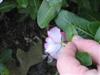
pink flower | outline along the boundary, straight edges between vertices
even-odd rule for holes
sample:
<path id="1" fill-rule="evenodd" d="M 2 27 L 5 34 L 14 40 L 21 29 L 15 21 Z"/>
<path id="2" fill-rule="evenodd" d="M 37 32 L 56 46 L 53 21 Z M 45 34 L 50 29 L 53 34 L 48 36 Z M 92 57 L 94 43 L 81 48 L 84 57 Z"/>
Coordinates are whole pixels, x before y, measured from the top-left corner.
<path id="1" fill-rule="evenodd" d="M 48 31 L 48 37 L 46 39 L 46 43 L 44 44 L 45 50 L 45 52 L 50 54 L 52 57 L 57 59 L 57 55 L 62 47 L 64 47 L 62 45 L 62 41 L 63 37 L 61 32 L 59 28 L 55 27 L 51 29 Z M 63 34 L 64 34 L 64 33 L 63 32 Z"/>

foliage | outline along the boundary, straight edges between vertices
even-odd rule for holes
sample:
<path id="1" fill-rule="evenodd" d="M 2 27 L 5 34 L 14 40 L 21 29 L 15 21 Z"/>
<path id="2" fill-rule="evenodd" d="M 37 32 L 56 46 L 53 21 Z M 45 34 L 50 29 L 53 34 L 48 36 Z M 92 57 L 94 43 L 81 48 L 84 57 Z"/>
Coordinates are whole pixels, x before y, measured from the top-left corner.
<path id="1" fill-rule="evenodd" d="M 30 15 L 32 18 L 33 19 L 35 20 L 37 13 L 39 7 L 41 3 L 41 0 L 14 0 L 16 1 L 10 0 L 4 0 L 6 1 L 2 1 L 4 2 L 0 4 L 0 12 L 3 13 L 8 12 L 14 9 L 15 8 L 17 8 L 19 12 L 23 13 L 24 14 Z"/>
<path id="2" fill-rule="evenodd" d="M 99 42 L 100 42 L 100 26 L 97 30 L 95 37 L 95 40 Z"/>
<path id="3" fill-rule="evenodd" d="M 18 11 L 19 14 L 23 14 L 23 16 L 21 18 L 31 17 L 33 19 L 31 20 L 37 21 L 38 26 L 41 28 L 48 28 L 51 23 L 52 21 L 54 26 L 55 24 L 60 28 L 66 33 L 67 39 L 68 41 L 72 41 L 71 40 L 74 35 L 79 35 L 85 38 L 92 39 L 98 42 L 100 42 L 100 9 L 99 11 L 100 5 L 100 0 L 4 0 L 0 5 L 0 12 L 1 14 L 5 14 L 14 10 Z M 17 74 L 15 71 L 19 71 L 24 70 L 22 74 L 20 75 L 26 75 L 26 73 L 30 66 L 31 66 L 41 61 L 40 55 L 41 57 L 42 55 L 42 51 L 41 53 L 42 45 L 38 42 L 37 42 L 33 49 L 35 50 L 33 52 L 32 50 L 33 55 L 32 53 L 30 57 L 30 52 L 32 51 L 28 52 L 24 52 L 21 50 L 17 50 L 17 56 L 19 63 L 20 61 L 21 66 L 14 71 L 13 72 L 15 72 Z M 7 50 L 2 51 L 0 57 L 0 63 L 2 63 L 4 65 L 9 62 L 10 59 L 12 59 L 12 50 L 7 49 Z M 91 62 L 92 60 L 88 54 L 77 53 L 80 55 L 77 55 L 77 56 L 81 62 L 82 63 L 87 66 L 91 65 L 92 64 Z M 70 5 L 71 2 L 77 5 L 77 9 L 76 12 L 72 10 L 69 11 Z M 0 67 L 0 73 L 4 67 L 3 68 L 1 64 Z M 35 52 L 38 56 L 34 56 L 35 54 Z M 35 58 L 39 56 L 39 58 L 40 59 Z M 39 49 L 36 47 L 40 46 Z M 10 75 L 8 74 L 2 74 L 5 75 Z M 11 71 L 14 70 L 13 68 Z M 14 75 L 16 74 L 11 73 Z M 28 62 L 29 60 L 30 62 L 30 63 Z M 33 61 L 32 59 L 33 57 Z M 84 57 L 84 61 L 83 59 Z M 42 37 L 42 34 L 41 35 Z"/>
<path id="4" fill-rule="evenodd" d="M 71 41 L 72 38 L 74 35 L 78 35 L 79 34 L 80 35 L 80 34 L 85 34 L 85 35 L 87 38 L 97 39 L 97 40 L 100 40 L 99 33 L 100 32 L 100 29 L 98 29 L 99 25 L 100 25 L 100 23 L 99 22 L 96 22 L 95 20 L 91 21 L 91 17 L 90 20 L 87 20 L 77 16 L 71 12 L 70 12 L 66 10 L 63 10 L 61 9 L 61 11 L 58 13 L 58 15 L 55 20 L 57 26 L 58 25 L 66 33 L 66 36 L 68 41 Z M 88 57 L 88 54 L 85 54 L 83 53 L 83 54 L 82 53 L 78 53 L 77 57 L 80 57 L 79 60 L 81 61 L 81 63 L 83 63 L 83 64 L 88 66 L 88 65 L 91 65 L 91 61 L 92 61 L 92 59 L 90 59 L 90 57 Z M 37 19 L 38 20 L 38 23 L 41 28 L 44 28 L 47 27 L 48 23 L 50 23 L 51 19 L 53 19 L 54 18 L 54 16 L 51 18 L 51 17 L 48 17 L 48 15 L 45 15 L 45 17 L 43 17 L 44 19 L 41 19 L 39 20 L 39 19 Z M 81 8 L 86 8 L 85 10 L 91 10 L 92 12 L 96 12 L 96 10 L 92 10 L 92 7 L 90 6 L 91 3 L 90 3 L 90 1 L 87 0 L 87 1 L 78 0 L 76 2 L 78 2 L 79 5 L 81 5 L 79 9 L 81 9 Z M 42 17 L 43 15 L 40 14 L 43 14 L 42 11 L 46 10 L 46 7 L 50 4 L 44 6 L 44 8 L 42 8 L 42 6 L 39 7 L 42 8 L 41 11 L 39 10 L 38 16 L 41 15 Z M 46 23 L 40 24 L 42 20 Z M 52 15 L 52 13 L 49 13 L 50 16 Z M 84 35 L 81 35 L 82 37 L 84 37 Z M 46 18 L 45 17 L 48 17 L 48 19 Z M 41 18 L 41 17 L 38 17 L 38 18 Z M 84 57 L 84 60 L 83 60 L 83 57 Z M 87 14 L 85 16 L 87 16 Z M 50 19 L 49 21 L 48 19 Z M 97 29 L 98 29 L 98 32 Z M 85 2 L 87 2 L 85 3 Z M 87 4 L 85 5 L 85 4 Z M 81 56 L 83 56 L 81 57 Z M 45 0 L 44 0 L 45 1 Z M 87 7 L 88 7 L 88 8 Z M 43 10 L 42 9 L 43 9 Z M 52 10 L 51 10 L 52 11 Z M 80 13 L 80 12 L 79 13 Z M 56 16 L 56 15 L 55 15 Z M 92 15 L 91 16 L 92 16 Z M 95 16 L 96 17 L 96 16 Z M 94 21 L 95 21 L 95 22 Z M 43 26 L 44 25 L 44 26 Z M 45 25 L 46 25 L 46 26 Z M 88 59 L 89 59 L 89 60 Z"/>
<path id="5" fill-rule="evenodd" d="M 57 14 L 59 12 L 62 5 L 62 0 L 43 0 L 43 1 L 38 12 L 37 19 L 38 25 L 42 28 L 43 28 L 47 27 L 49 23 Z"/>
<path id="6" fill-rule="evenodd" d="M 92 64 L 92 59 L 91 55 L 90 57 L 88 53 L 84 52 L 77 52 L 76 54 L 76 58 L 80 61 L 82 65 L 89 66 L 93 65 Z"/>
<path id="7" fill-rule="evenodd" d="M 12 58 L 12 50 L 10 49 L 5 49 L 0 55 L 0 75 L 10 75 L 10 71 L 8 69 L 4 64 L 9 62 Z"/>
<path id="8" fill-rule="evenodd" d="M 73 35 L 73 34 L 77 35 L 77 32 L 80 34 L 80 30 L 81 32 L 81 34 L 83 33 L 87 35 L 87 37 L 95 38 L 94 37 L 98 28 L 100 24 L 99 22 L 91 22 L 82 18 L 79 17 L 72 13 L 68 11 L 62 10 L 59 14 L 56 20 L 55 20 L 57 25 L 63 30 L 66 32 L 67 36 L 67 37 L 71 37 L 67 39 L 69 39 L 74 36 Z M 79 30 L 76 32 L 75 30 Z M 70 27 L 70 29 L 66 29 L 69 28 Z M 81 35 L 81 36 L 85 36 L 83 35 Z"/>
<path id="9" fill-rule="evenodd" d="M 6 67 L 2 64 L 0 64 L 0 75 L 10 75 L 10 73 L 7 67 Z"/>

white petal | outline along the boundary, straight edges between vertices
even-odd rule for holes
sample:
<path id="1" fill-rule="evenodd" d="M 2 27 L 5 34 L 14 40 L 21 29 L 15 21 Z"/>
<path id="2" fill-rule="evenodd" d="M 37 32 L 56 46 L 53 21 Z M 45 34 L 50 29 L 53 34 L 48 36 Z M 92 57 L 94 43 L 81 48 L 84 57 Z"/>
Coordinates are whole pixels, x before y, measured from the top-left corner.
<path id="1" fill-rule="evenodd" d="M 54 43 L 54 42 L 51 38 L 47 37 L 49 38 L 46 38 L 46 43 L 44 44 L 44 48 L 47 49 L 48 49 L 49 45 L 55 44 Z"/>
<path id="2" fill-rule="evenodd" d="M 52 43 L 45 43 L 44 46 L 46 50 L 50 49 L 51 50 L 53 48 L 55 47 L 53 47 L 54 43 L 50 44 Z"/>
<path id="3" fill-rule="evenodd" d="M 49 45 L 49 47 L 45 52 L 49 53 L 53 58 L 57 58 L 57 55 L 61 47 L 61 44 L 56 44 L 52 45 Z"/>
<path id="4" fill-rule="evenodd" d="M 55 27 L 51 29 L 48 31 L 48 35 L 51 39 L 52 37 L 52 40 L 58 43 L 61 42 L 61 33 L 59 28 Z"/>
<path id="5" fill-rule="evenodd" d="M 55 44 L 51 44 L 47 43 L 47 50 L 46 48 L 45 52 L 50 53 L 54 51 L 55 51 Z"/>
<path id="6" fill-rule="evenodd" d="M 61 45 L 60 44 L 55 46 L 55 50 L 50 53 L 50 54 L 52 57 L 57 59 L 58 54 L 61 48 Z"/>
<path id="7" fill-rule="evenodd" d="M 49 37 L 47 37 L 46 40 L 47 43 L 53 43 L 54 41 Z"/>

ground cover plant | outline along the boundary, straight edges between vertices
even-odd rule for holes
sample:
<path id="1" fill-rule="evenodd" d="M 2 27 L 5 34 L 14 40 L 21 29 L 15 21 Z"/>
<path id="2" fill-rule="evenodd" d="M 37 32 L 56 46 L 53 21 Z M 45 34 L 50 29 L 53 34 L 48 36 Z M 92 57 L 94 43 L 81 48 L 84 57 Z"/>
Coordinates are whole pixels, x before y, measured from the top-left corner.
<path id="1" fill-rule="evenodd" d="M 91 39 L 96 41 L 100 44 L 100 0 L 0 0 L 0 75 L 59 75 L 57 71 L 55 63 L 56 63 L 55 57 L 56 58 L 55 54 L 57 50 L 57 48 L 62 47 L 66 44 L 71 41 L 74 35 L 78 35 L 84 38 Z M 88 68 L 92 68 L 95 67 L 95 63 L 93 62 L 91 57 L 88 53 L 82 52 L 78 52 L 76 53 L 76 57 L 80 62 L 81 64 L 87 66 Z M 53 38 L 52 43 L 52 44 L 47 40 L 45 39 L 47 38 L 51 39 L 51 37 Z M 48 46 L 50 47 L 43 46 L 46 44 L 50 45 Z M 54 44 L 54 42 L 58 42 L 58 44 Z M 63 37 L 64 39 L 61 38 Z"/>

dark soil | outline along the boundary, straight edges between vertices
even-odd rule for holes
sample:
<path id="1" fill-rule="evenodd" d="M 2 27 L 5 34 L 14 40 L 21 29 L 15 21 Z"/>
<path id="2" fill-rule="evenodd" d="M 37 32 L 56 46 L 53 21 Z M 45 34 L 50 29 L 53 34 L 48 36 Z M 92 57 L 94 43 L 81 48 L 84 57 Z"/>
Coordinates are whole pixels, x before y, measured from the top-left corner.
<path id="1" fill-rule="evenodd" d="M 30 19 L 26 18 L 24 19 L 26 20 L 20 21 L 20 20 L 23 15 L 21 14 L 19 14 L 14 10 L 10 12 L 5 14 L 1 14 L 0 19 L 0 46 L 1 50 L 3 48 L 10 48 L 16 50 L 18 48 L 20 48 L 24 50 L 28 50 L 29 46 L 30 43 L 28 42 L 27 41 L 25 38 L 31 39 L 34 35 L 34 28 L 33 28 L 35 24 L 36 23 L 32 23 L 34 22 L 29 18 Z"/>
<path id="2" fill-rule="evenodd" d="M 49 66 L 45 60 L 43 62 L 33 66 L 30 68 L 28 75 L 54 75 L 56 71 L 56 67 L 50 65 Z"/>
<path id="3" fill-rule="evenodd" d="M 15 9 L 9 12 L 4 14 L 0 14 L 0 52 L 2 52 L 2 50 L 7 49 L 12 49 L 13 51 L 13 57 L 16 58 L 16 50 L 19 48 L 25 51 L 27 51 L 28 50 L 33 39 L 33 37 L 37 36 L 43 40 L 45 39 L 41 36 L 44 35 L 45 31 L 46 30 L 42 30 L 37 26 L 36 21 L 34 21 L 29 17 L 24 14 L 19 14 L 17 11 L 17 9 Z M 29 71 L 28 75 L 53 75 L 56 69 L 55 67 L 48 65 L 46 60 L 44 60 L 44 61 L 38 64 L 31 67 Z M 35 43 L 38 40 L 34 40 Z"/>

